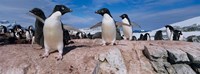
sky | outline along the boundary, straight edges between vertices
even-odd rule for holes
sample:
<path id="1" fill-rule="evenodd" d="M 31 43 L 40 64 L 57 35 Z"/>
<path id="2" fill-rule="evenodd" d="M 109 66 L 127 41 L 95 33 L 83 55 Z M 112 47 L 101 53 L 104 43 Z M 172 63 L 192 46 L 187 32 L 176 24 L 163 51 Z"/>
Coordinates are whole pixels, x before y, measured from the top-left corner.
<path id="1" fill-rule="evenodd" d="M 108 8 L 110 11 L 115 21 L 121 21 L 120 15 L 124 14 L 128 14 L 129 17 L 131 21 L 135 22 L 141 26 L 143 28 L 139 28 L 135 27 L 134 29 L 138 29 L 151 30 L 159 28 L 164 26 L 168 24 L 170 24 L 188 19 L 195 17 L 200 16 L 200 0 L 1 0 L 0 3 L 0 20 L 8 20 L 12 22 L 15 21 L 25 27 L 30 25 L 34 25 L 35 19 L 35 18 L 27 14 L 30 10 L 34 8 L 38 8 L 42 9 L 45 13 L 46 16 L 49 16 L 53 10 L 54 6 L 60 4 L 62 4 L 72 9 L 74 11 L 66 14 L 61 17 L 62 22 L 76 28 L 86 28 L 90 27 L 94 25 L 102 20 L 102 16 L 94 13 L 97 10 L 103 8 Z"/>

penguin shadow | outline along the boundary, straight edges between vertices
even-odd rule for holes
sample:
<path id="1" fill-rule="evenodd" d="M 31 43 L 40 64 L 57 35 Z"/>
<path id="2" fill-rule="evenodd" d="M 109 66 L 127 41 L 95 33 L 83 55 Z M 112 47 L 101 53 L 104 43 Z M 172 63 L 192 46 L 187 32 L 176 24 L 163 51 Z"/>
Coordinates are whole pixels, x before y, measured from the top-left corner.
<path id="1" fill-rule="evenodd" d="M 68 53 L 72 50 L 77 49 L 75 48 L 87 47 L 86 45 L 77 45 L 79 46 L 74 45 L 72 46 L 70 46 L 64 47 L 63 51 L 63 55 L 66 55 Z"/>
<path id="2" fill-rule="evenodd" d="M 85 45 L 80 45 L 76 46 L 74 45 L 72 46 L 68 46 L 63 48 L 63 56 L 70 52 L 70 51 L 75 49 L 78 48 L 85 47 L 89 47 Z M 57 50 L 50 52 L 49 54 L 55 53 L 59 51 Z"/>

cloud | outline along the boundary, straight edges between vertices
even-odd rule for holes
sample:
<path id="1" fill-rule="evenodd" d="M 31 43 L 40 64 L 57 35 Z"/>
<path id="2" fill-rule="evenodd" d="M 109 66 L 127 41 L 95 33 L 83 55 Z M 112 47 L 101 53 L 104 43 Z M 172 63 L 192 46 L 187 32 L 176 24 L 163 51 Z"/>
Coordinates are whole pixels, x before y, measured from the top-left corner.
<path id="1" fill-rule="evenodd" d="M 41 8 L 44 10 L 47 10 L 42 8 L 44 8 L 47 6 L 48 8 L 49 4 L 51 5 L 49 1 L 45 0 L 22 0 L 18 1 L 12 0 L 1 0 L 0 7 L 1 10 L 0 11 L 1 12 L 0 17 L 1 17 L 0 20 L 6 20 L 13 21 L 17 21 L 17 23 L 19 23 L 24 26 L 33 25 L 34 23 L 34 18 L 26 14 L 30 9 L 31 11 L 31 9 L 36 7 Z"/>
<path id="2" fill-rule="evenodd" d="M 1 0 L 0 7 L 0 12 L 1 12 L 0 16 L 0 20 L 5 20 L 16 21 L 21 24 L 26 25 L 33 25 L 35 21 L 34 18 L 26 14 L 31 9 L 36 7 L 40 8 L 45 12 L 46 16 L 50 15 L 53 9 L 56 4 L 62 4 L 66 5 L 71 8 L 72 8 L 73 12 L 72 13 L 68 13 L 63 16 L 62 17 L 62 21 L 67 24 L 69 24 L 75 27 L 81 28 L 84 27 L 88 27 L 102 20 L 102 16 L 95 14 L 93 12 L 102 7 L 106 7 L 110 9 L 112 15 L 116 21 L 120 21 L 119 15 L 126 13 L 128 14 L 131 19 L 132 20 L 140 24 L 141 24 L 144 29 L 151 29 L 158 28 L 166 24 L 168 24 L 183 20 L 200 15 L 199 5 L 195 5 L 191 4 L 197 2 L 194 0 L 101 0 L 83 1 L 85 2 L 78 0 L 19 0 L 21 1 L 13 0 Z"/>

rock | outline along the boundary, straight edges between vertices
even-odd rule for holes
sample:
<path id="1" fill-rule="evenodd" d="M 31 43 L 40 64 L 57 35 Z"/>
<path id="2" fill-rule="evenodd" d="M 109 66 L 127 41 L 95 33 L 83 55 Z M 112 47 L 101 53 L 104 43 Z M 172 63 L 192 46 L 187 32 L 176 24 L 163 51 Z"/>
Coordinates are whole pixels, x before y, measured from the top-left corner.
<path id="1" fill-rule="evenodd" d="M 185 47 L 180 49 L 187 53 L 189 60 L 190 58 L 191 63 L 193 63 L 200 64 L 200 51 L 191 47 Z"/>
<path id="2" fill-rule="evenodd" d="M 176 72 L 172 65 L 170 63 L 166 62 L 164 63 L 165 65 L 164 66 L 168 73 L 169 74 L 176 74 Z"/>
<path id="3" fill-rule="evenodd" d="M 187 41 L 190 42 L 200 42 L 200 36 L 193 35 L 188 37 L 187 36 Z"/>
<path id="4" fill-rule="evenodd" d="M 167 56 L 167 52 L 164 48 L 157 46 L 145 46 L 145 49 L 143 51 L 145 56 L 151 60 L 156 61 L 158 59 L 167 59 L 168 55 Z"/>
<path id="5" fill-rule="evenodd" d="M 44 53 L 44 49 L 37 49 L 38 45 L 33 44 L 33 48 L 30 44 L 23 44 L 1 45 L 0 48 L 0 74 L 13 74 L 11 73 L 18 74 L 96 74 L 100 73 L 107 74 L 111 73 L 120 74 L 174 74 L 187 73 L 187 72 L 195 74 L 195 72 L 198 74 L 199 72 L 199 64 L 200 44 L 180 41 L 142 41 L 116 40 L 116 45 L 112 46 L 101 46 L 101 39 L 92 39 L 94 40 L 86 39 L 71 39 L 75 44 L 70 44 L 64 48 L 63 59 L 58 62 L 55 58 L 59 52 L 50 50 L 50 54 L 48 58 L 44 58 L 42 59 L 40 55 Z M 186 53 L 190 60 L 189 62 L 186 58 Z M 173 63 L 169 61 L 174 61 Z"/>
<path id="6" fill-rule="evenodd" d="M 127 70 L 122 56 L 120 50 L 117 48 L 111 48 L 108 52 L 100 54 L 98 58 L 99 61 L 98 62 L 94 72 L 92 73 L 97 74 L 127 74 Z"/>
<path id="7" fill-rule="evenodd" d="M 175 69 L 177 74 L 196 74 L 194 71 L 189 65 L 185 64 L 176 64 L 172 66 L 175 68 L 173 69 Z"/>
<path id="8" fill-rule="evenodd" d="M 168 59 L 170 63 L 188 63 L 190 61 L 186 53 L 181 50 L 174 48 L 166 48 L 166 49 L 168 53 L 168 58 L 170 59 Z"/>
<path id="9" fill-rule="evenodd" d="M 198 74 L 200 74 L 200 64 L 191 64 L 191 68 Z"/>
<path id="10" fill-rule="evenodd" d="M 168 74 L 167 70 L 166 70 L 163 62 L 162 61 L 158 62 L 159 61 L 152 61 L 151 64 L 152 62 L 152 66 L 157 73 L 160 74 Z"/>

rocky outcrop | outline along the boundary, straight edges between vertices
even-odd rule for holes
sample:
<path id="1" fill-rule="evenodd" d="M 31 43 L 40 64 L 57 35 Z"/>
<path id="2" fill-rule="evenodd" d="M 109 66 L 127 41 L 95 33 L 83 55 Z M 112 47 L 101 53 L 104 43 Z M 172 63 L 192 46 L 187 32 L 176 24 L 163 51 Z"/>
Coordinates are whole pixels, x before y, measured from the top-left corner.
<path id="1" fill-rule="evenodd" d="M 75 44 L 70 44 L 64 48 L 63 60 L 57 62 L 56 57 L 58 53 L 56 50 L 51 50 L 50 57 L 42 59 L 40 55 L 44 53 L 44 49 L 38 49 L 36 44 L 32 46 L 28 44 L 5 45 L 0 46 L 0 74 L 200 74 L 200 43 L 195 43 L 176 41 L 128 41 L 126 40 L 116 41 L 117 45 L 111 46 L 101 46 L 101 39 L 88 40 L 90 39 L 81 39 L 79 40 L 73 40 Z"/>
<path id="2" fill-rule="evenodd" d="M 200 36 L 193 35 L 188 37 L 187 36 L 187 41 L 190 42 L 198 42 L 199 44 L 200 40 Z"/>

